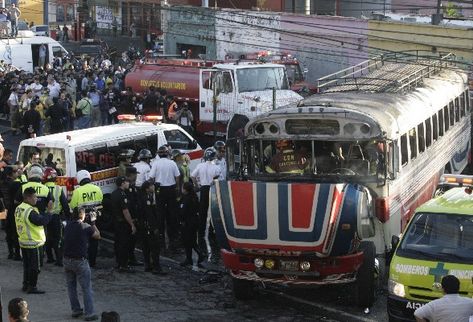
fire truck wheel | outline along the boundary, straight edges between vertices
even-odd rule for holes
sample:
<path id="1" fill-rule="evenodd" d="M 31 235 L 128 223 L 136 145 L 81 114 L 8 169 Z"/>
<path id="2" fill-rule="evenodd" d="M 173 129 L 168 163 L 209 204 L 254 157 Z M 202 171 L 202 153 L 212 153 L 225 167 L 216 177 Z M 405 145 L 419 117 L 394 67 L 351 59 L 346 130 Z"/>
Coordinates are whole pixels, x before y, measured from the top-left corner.
<path id="1" fill-rule="evenodd" d="M 362 241 L 359 249 L 364 253 L 364 259 L 363 263 L 357 272 L 357 276 L 354 289 L 355 295 L 356 304 L 361 307 L 365 308 L 367 307 L 371 307 L 375 300 L 376 288 L 376 279 L 375 264 L 376 248 L 373 242 Z"/>
<path id="2" fill-rule="evenodd" d="M 233 292 L 236 299 L 241 300 L 247 300 L 251 298 L 253 287 L 253 282 L 247 280 L 243 280 L 235 278 L 232 278 L 233 282 Z"/>

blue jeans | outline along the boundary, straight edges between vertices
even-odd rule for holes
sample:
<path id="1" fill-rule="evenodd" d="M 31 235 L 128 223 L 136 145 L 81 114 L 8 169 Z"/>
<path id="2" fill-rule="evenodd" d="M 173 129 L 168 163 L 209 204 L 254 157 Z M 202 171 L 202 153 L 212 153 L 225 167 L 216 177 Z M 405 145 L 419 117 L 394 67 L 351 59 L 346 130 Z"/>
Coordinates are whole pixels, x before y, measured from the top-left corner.
<path id="1" fill-rule="evenodd" d="M 73 259 L 65 257 L 63 261 L 66 277 L 68 291 L 72 312 L 75 313 L 82 311 L 77 293 L 77 280 L 82 288 L 84 307 L 84 312 L 85 316 L 90 316 L 94 314 L 92 285 L 91 278 L 91 272 L 88 261 L 85 259 Z"/>
<path id="2" fill-rule="evenodd" d="M 91 119 L 89 115 L 84 115 L 76 119 L 76 124 L 78 129 L 83 129 L 90 128 L 91 123 Z"/>

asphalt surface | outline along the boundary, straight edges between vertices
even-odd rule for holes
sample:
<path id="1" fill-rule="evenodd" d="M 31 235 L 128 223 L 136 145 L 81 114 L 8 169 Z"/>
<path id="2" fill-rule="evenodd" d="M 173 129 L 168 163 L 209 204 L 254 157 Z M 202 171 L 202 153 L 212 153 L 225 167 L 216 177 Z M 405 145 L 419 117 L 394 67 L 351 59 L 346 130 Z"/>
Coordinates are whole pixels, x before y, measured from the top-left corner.
<path id="1" fill-rule="evenodd" d="M 96 304 L 99 312 L 114 310 L 120 313 L 123 321 L 264 321 L 268 320 L 279 321 L 387 321 L 386 306 L 386 288 L 385 277 L 379 284 L 378 299 L 367 315 L 362 308 L 354 306 L 350 294 L 350 285 L 333 287 L 305 288 L 291 288 L 268 285 L 258 285 L 251 300 L 247 301 L 236 301 L 233 297 L 231 289 L 231 280 L 221 265 L 206 264 L 208 269 L 213 269 L 225 273 L 216 275 L 205 274 L 205 270 L 196 271 L 181 268 L 178 263 L 184 259 L 182 253 L 168 254 L 162 258 L 165 267 L 170 271 L 169 275 L 163 277 L 141 272 L 131 275 L 120 274 L 113 269 L 114 263 L 111 244 L 103 241 L 100 248 L 101 255 L 97 265 L 102 268 L 94 271 L 93 278 Z M 25 295 L 20 291 L 22 263 L 6 260 L 6 244 L 4 240 L 4 233 L 0 232 L 0 282 L 2 288 L 3 306 L 5 308 L 9 299 L 18 296 L 24 296 L 30 304 L 31 321 L 76 321 L 69 318 L 69 307 L 63 273 L 61 268 L 46 264 L 40 276 L 40 287 L 47 291 L 47 295 Z M 9 130 L 8 122 L 0 120 L 0 131 L 4 139 L 4 146 L 15 151 L 15 155 L 23 135 L 13 135 Z M 201 278 L 205 281 L 209 277 L 215 277 L 211 283 L 200 283 Z"/>

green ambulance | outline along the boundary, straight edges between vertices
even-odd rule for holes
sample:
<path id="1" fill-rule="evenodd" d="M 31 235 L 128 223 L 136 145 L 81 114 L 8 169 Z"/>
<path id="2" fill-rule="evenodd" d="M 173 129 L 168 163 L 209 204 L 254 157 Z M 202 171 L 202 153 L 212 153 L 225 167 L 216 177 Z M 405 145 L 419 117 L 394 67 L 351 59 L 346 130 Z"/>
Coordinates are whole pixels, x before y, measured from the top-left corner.
<path id="1" fill-rule="evenodd" d="M 387 305 L 389 321 L 414 321 L 414 311 L 428 302 L 442 297 L 441 280 L 444 275 L 455 275 L 460 281 L 460 295 L 473 298 L 473 196 L 471 186 L 473 182 L 473 177 L 468 176 L 448 175 L 441 178 L 446 185 L 455 186 L 439 196 L 429 201 L 418 208 L 413 216 L 400 240 L 393 237 L 393 243 L 396 248 L 390 265 L 388 287 L 389 291 Z"/>

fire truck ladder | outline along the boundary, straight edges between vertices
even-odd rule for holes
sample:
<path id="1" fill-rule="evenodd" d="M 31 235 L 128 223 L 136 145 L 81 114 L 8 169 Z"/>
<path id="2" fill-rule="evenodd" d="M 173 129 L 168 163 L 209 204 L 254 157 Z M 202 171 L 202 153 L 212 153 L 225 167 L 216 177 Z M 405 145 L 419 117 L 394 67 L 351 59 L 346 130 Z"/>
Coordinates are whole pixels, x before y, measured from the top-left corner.
<path id="1" fill-rule="evenodd" d="M 390 92 L 394 93 L 400 91 L 411 90 L 421 84 L 423 79 L 427 78 L 445 68 L 454 66 L 456 59 L 455 55 L 451 53 L 443 53 L 438 56 L 427 55 L 421 56 L 416 50 L 416 54 L 400 53 L 396 53 L 385 55 L 380 55 L 356 65 L 318 79 L 318 88 L 320 93 L 335 92 L 360 91 L 369 92 Z"/>

